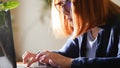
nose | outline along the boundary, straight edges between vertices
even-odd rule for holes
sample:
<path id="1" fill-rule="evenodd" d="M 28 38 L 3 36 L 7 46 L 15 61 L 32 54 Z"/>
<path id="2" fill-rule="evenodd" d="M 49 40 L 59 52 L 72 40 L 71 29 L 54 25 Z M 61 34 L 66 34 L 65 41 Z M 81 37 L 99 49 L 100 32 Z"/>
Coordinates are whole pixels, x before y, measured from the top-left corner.
<path id="1" fill-rule="evenodd" d="M 65 15 L 70 15 L 70 12 L 71 10 L 69 5 L 64 5 L 63 7 L 62 5 L 62 10 Z"/>
<path id="2" fill-rule="evenodd" d="M 70 15 L 70 12 L 68 12 L 63 9 L 64 10 L 62 10 L 64 15 Z"/>
<path id="3" fill-rule="evenodd" d="M 69 13 L 71 13 L 69 8 L 65 8 L 65 6 L 62 10 L 63 14 L 68 16 L 72 15 Z"/>

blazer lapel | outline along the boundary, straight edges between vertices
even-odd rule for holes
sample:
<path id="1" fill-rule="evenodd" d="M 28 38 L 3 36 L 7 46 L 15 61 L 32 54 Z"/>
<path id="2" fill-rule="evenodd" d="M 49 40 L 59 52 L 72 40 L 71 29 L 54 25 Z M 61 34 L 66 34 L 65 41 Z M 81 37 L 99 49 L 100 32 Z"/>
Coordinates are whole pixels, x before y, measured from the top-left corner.
<path id="1" fill-rule="evenodd" d="M 80 52 L 81 56 L 81 57 L 85 57 L 86 55 L 86 49 L 87 51 L 86 47 L 87 35 L 87 34 L 86 32 L 83 36 L 83 38 L 80 51 L 81 53 Z"/>
<path id="2" fill-rule="evenodd" d="M 96 57 L 105 57 L 106 56 L 106 52 L 109 40 L 110 33 L 110 29 L 112 28 L 108 28 L 107 24 L 104 29 L 103 27 L 103 31 L 101 31 L 98 35 L 98 46 L 96 50 Z M 106 27 L 107 27 L 107 28 L 106 29 Z"/>

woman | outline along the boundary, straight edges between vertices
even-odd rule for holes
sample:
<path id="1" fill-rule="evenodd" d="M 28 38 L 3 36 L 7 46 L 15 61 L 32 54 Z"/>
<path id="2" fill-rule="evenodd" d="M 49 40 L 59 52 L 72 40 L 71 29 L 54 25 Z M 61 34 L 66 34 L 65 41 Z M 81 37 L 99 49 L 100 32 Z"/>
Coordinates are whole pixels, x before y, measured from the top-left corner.
<path id="1" fill-rule="evenodd" d="M 108 67 L 120 67 L 120 7 L 118 6 L 110 0 L 53 0 L 52 3 L 52 19 L 53 23 L 52 24 L 55 34 L 67 36 L 71 36 L 70 37 L 63 47 L 63 48 L 57 51 L 47 51 L 40 53 L 37 54 L 29 53 L 28 52 L 24 54 L 23 59 L 24 63 L 27 63 L 28 68 L 32 63 L 33 63 L 37 61 L 44 64 L 49 64 L 52 66 L 54 66 L 64 68 L 88 68 L 93 67 L 91 68 Z M 28 63 L 27 60 L 32 57 L 32 61 L 31 59 Z M 59 19 L 55 19 L 56 17 L 54 16 L 58 16 Z"/>

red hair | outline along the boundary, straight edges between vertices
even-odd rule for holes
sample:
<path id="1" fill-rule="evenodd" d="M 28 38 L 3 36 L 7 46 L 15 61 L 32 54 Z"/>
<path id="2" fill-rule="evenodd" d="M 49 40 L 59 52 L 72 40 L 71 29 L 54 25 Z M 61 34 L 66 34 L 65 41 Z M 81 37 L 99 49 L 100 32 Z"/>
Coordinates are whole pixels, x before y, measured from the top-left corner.
<path id="1" fill-rule="evenodd" d="M 71 36 L 74 38 L 86 32 L 90 29 L 96 26 L 99 26 L 105 24 L 106 21 L 109 16 L 109 14 L 114 14 L 112 15 L 119 13 L 120 13 L 120 7 L 119 7 L 110 0 L 71 0 L 71 5 L 72 17 L 73 21 L 72 23 L 68 21 L 67 20 L 63 13 L 59 13 L 56 9 L 55 11 L 55 5 L 54 5 L 55 3 L 61 1 L 59 0 L 53 0 L 52 9 L 52 21 L 53 29 L 55 33 L 55 34 L 59 35 L 57 34 L 65 36 L 73 35 Z M 56 11 L 57 17 L 59 14 L 59 20 L 57 21 L 54 20 L 57 19 L 53 17 L 56 16 L 55 13 Z"/>

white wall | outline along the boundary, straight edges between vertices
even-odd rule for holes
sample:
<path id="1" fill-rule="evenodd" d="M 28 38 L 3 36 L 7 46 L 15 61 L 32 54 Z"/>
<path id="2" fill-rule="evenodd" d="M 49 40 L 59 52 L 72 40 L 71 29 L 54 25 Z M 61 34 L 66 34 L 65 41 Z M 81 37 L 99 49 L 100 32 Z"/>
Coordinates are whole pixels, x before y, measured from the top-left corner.
<path id="1" fill-rule="evenodd" d="M 114 2 L 120 6 L 120 0 L 111 0 Z"/>
<path id="2" fill-rule="evenodd" d="M 27 51 L 35 52 L 35 53 L 39 51 L 48 50 L 56 50 L 62 47 L 63 44 L 65 43 L 66 39 L 56 39 L 52 33 L 50 26 L 50 21 L 51 19 L 50 14 L 50 10 L 48 7 L 46 11 L 45 8 L 46 8 L 45 5 L 44 0 L 19 0 L 20 4 L 20 6 L 16 9 L 15 9 L 12 11 L 14 16 L 12 17 L 13 19 L 13 28 L 14 36 L 15 48 L 16 52 L 17 60 L 21 60 L 21 57 L 24 52 Z M 112 0 L 114 1 L 118 4 L 120 4 L 120 1 L 118 0 Z M 44 18 L 44 22 L 43 20 Z"/>

